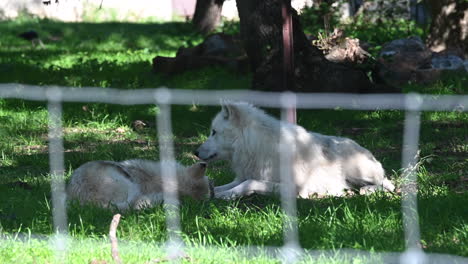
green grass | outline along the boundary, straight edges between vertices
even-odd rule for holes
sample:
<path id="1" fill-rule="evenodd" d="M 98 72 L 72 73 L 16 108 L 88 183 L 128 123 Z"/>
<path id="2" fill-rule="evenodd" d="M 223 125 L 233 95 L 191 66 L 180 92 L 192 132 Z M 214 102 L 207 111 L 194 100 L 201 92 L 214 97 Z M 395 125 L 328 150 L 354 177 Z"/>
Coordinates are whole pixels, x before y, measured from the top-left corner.
<path id="1" fill-rule="evenodd" d="M 17 240 L 5 245 L 0 245 L 0 254 L 10 263 L 36 263 L 40 260 L 49 263 L 96 263 L 94 261 L 106 261 L 106 263 L 113 263 L 109 253 L 110 249 L 109 243 L 103 239 L 84 239 L 69 241 L 67 243 L 67 254 L 65 257 L 54 252 L 54 248 L 52 243 L 53 239 L 45 240 L 30 239 L 26 242 Z M 223 246 L 211 247 L 195 245 L 189 245 L 184 248 L 185 255 L 179 259 L 183 263 L 262 263 L 277 263 L 281 253 L 278 249 L 259 247 L 246 248 L 240 247 L 235 248 L 228 246 Z M 392 257 L 394 259 L 398 259 L 390 254 L 384 255 L 373 252 L 369 254 L 365 254 L 359 251 L 349 251 L 345 252 L 329 251 L 320 253 L 312 252 L 308 252 L 301 258 L 299 263 L 329 264 L 350 263 L 377 263 L 375 264 L 385 263 L 384 258 Z M 147 243 L 122 241 L 119 245 L 119 253 L 124 263 L 159 263 L 158 260 L 166 264 L 167 257 L 164 252 L 165 245 L 157 243 Z"/>
<path id="2" fill-rule="evenodd" d="M 194 33 L 187 23 L 63 23 L 45 20 L 27 19 L 25 20 L 0 22 L 0 81 L 42 85 L 91 86 L 131 89 L 163 86 L 187 89 L 241 89 L 249 86 L 250 77 L 219 68 L 201 69 L 174 76 L 159 76 L 151 73 L 151 59 L 157 55 L 173 57 L 178 47 L 198 44 L 203 37 Z M 0 263 L 50 263 L 54 261 L 54 253 L 48 240 L 28 239 L 29 234 L 50 236 L 53 232 L 51 212 L 50 181 L 47 142 L 47 106 L 42 102 L 0 99 L 0 225 L 0 236 L 10 237 L 7 243 L 0 241 Z M 468 169 L 468 113 L 452 112 L 424 112 L 422 116 L 420 149 L 424 160 L 418 172 L 420 190 L 418 198 L 421 232 L 421 245 L 426 252 L 458 255 L 468 257 L 468 223 L 466 173 Z M 250 256 L 240 249 L 246 246 L 282 246 L 283 217 L 278 197 L 251 196 L 237 201 L 214 200 L 199 202 L 184 198 L 181 204 L 182 237 L 191 248 L 187 250 L 192 262 L 205 263 L 278 263 L 267 254 Z M 367 196 L 298 200 L 299 240 L 303 248 L 313 250 L 337 250 L 343 248 L 376 252 L 402 252 L 404 248 L 401 206 L 399 194 L 377 194 Z M 157 159 L 159 155 L 155 126 L 136 131 L 130 126 L 135 119 L 154 122 L 158 109 L 153 105 L 124 106 L 94 103 L 68 103 L 63 106 L 63 118 L 66 176 L 86 161 L 99 159 L 118 160 L 134 158 Z M 404 114 L 400 111 L 300 110 L 297 121 L 308 129 L 321 133 L 350 137 L 372 151 L 383 164 L 388 174 L 399 182 Z M 163 208 L 159 206 L 145 211 L 124 213 L 118 229 L 122 258 L 129 263 L 140 263 L 164 256 L 161 245 L 167 237 Z M 114 212 L 73 203 L 68 208 L 69 232 L 72 238 L 66 263 L 85 263 L 95 259 L 110 260 L 109 245 L 105 238 Z M 176 158 L 185 164 L 194 163 L 192 151 L 206 139 L 211 119 L 220 108 L 196 105 L 172 106 L 172 118 Z M 468 85 L 466 76 L 450 76 L 430 86 L 409 85 L 404 88 L 405 92 L 441 94 L 466 94 Z M 218 185 L 229 182 L 234 176 L 226 161 L 210 165 L 208 174 Z M 30 29 L 37 30 L 45 43 L 45 48 L 35 48 L 15 35 Z M 341 256 L 314 259 L 319 263 L 362 262 Z M 51 41 L 47 36 L 61 36 L 61 41 Z M 25 237 L 24 241 L 10 238 L 17 236 Z M 266 109 L 277 116 L 278 110 Z"/>

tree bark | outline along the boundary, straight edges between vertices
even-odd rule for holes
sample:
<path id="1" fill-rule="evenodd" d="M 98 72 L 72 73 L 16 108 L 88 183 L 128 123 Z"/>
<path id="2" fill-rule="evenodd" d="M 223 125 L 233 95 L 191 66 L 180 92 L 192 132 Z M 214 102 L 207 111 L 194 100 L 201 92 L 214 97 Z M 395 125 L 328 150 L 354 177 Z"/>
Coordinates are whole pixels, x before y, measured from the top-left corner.
<path id="1" fill-rule="evenodd" d="M 277 91 L 283 90 L 283 60 L 282 31 L 281 0 L 236 0 L 240 19 L 240 29 L 244 47 L 249 58 L 251 69 L 253 74 L 252 89 L 260 90 Z M 345 92 L 354 93 L 375 91 L 374 86 L 363 71 L 343 65 L 328 61 L 320 50 L 312 45 L 306 37 L 300 24 L 296 11 L 292 8 L 294 55 L 294 85 L 291 90 L 298 92 Z"/>
<path id="2" fill-rule="evenodd" d="M 205 34 L 210 32 L 214 30 L 219 23 L 221 18 L 221 13 L 224 0 L 197 0 L 193 20 L 193 22 L 197 30 Z"/>
<path id="3" fill-rule="evenodd" d="M 430 33 L 427 40 L 427 44 L 432 50 L 437 52 L 449 49 L 462 50 L 466 59 L 468 55 L 468 2 L 463 0 L 427 0 L 430 9 L 432 20 L 430 29 Z"/>

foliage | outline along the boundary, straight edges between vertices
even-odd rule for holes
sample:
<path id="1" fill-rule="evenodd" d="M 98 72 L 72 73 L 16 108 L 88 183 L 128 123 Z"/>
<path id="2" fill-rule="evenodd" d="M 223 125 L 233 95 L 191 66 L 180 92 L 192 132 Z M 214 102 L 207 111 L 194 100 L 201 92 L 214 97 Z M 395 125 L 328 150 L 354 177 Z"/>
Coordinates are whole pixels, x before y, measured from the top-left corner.
<path id="1" fill-rule="evenodd" d="M 142 24 L 120 23 L 64 23 L 45 20 L 0 21 L 0 83 L 14 82 L 41 85 L 61 85 L 109 87 L 127 89 L 167 86 L 188 89 L 240 89 L 248 85 L 250 77 L 235 74 L 219 68 L 208 68 L 173 76 L 158 76 L 151 73 L 151 59 L 157 55 L 173 56 L 179 46 L 201 42 L 201 36 L 191 33 L 191 26 L 184 23 L 154 23 Z M 52 226 L 47 126 L 48 112 L 44 102 L 0 99 L 0 237 L 16 237 L 0 244 L 0 263 L 52 263 L 54 255 L 47 241 L 40 238 L 53 234 Z M 466 207 L 468 200 L 466 193 L 467 149 L 468 115 L 456 112 L 427 112 L 422 115 L 421 140 L 421 155 L 427 158 L 418 172 L 420 190 L 418 203 L 421 223 L 422 245 L 425 251 L 467 256 L 468 233 Z M 195 262 L 206 263 L 278 263 L 266 257 L 241 254 L 230 246 L 282 246 L 283 215 L 278 197 L 253 196 L 237 201 L 214 200 L 199 202 L 184 198 L 181 204 L 181 217 L 184 241 L 189 245 L 204 249 L 188 251 Z M 383 252 L 404 250 L 400 195 L 377 193 L 373 195 L 305 200 L 298 200 L 299 239 L 302 247 L 313 250 L 349 248 Z M 66 176 L 86 161 L 99 159 L 118 160 L 133 158 L 157 159 L 159 154 L 155 125 L 137 131 L 130 128 L 133 120 L 146 120 L 154 122 L 158 109 L 153 105 L 126 106 L 103 104 L 65 103 L 63 119 Z M 300 110 L 297 121 L 307 129 L 322 133 L 350 137 L 371 150 L 382 163 L 391 177 L 398 180 L 399 173 L 404 113 L 400 111 L 350 111 L 336 109 L 332 110 Z M 73 240 L 70 245 L 70 263 L 85 263 L 95 259 L 109 260 L 109 248 L 105 240 L 113 212 L 71 202 L 68 209 L 69 233 Z M 167 236 L 163 210 L 161 206 L 139 212 L 124 213 L 118 232 L 124 260 L 139 263 L 162 256 L 162 244 Z M 192 152 L 207 136 L 211 119 L 220 108 L 195 105 L 172 106 L 172 116 L 176 158 L 185 164 L 194 163 Z M 466 77 L 453 76 L 429 87 L 410 85 L 405 88 L 407 92 L 416 91 L 437 94 L 466 94 Z M 219 185 L 231 181 L 234 175 L 225 162 L 210 165 L 208 175 Z M 35 29 L 44 40 L 45 48 L 32 47 L 30 43 L 16 37 L 19 32 Z M 332 255 L 321 263 L 341 263 L 341 259 Z M 220 246 L 215 252 L 204 246 Z M 61 40 L 51 40 L 52 36 L 60 36 Z M 268 109 L 270 113 L 277 115 L 279 111 Z"/>
<path id="2" fill-rule="evenodd" d="M 397 20 L 389 21 L 385 23 L 376 24 L 372 24 L 368 23 L 365 19 L 359 17 L 354 21 L 356 22 L 345 25 L 344 24 L 344 28 L 347 33 L 349 37 L 357 38 L 363 41 L 373 44 L 381 45 L 392 40 L 403 38 L 410 36 L 419 36 L 424 38 L 424 30 L 417 24 L 413 21 L 410 21 L 401 19 Z"/>
<path id="3" fill-rule="evenodd" d="M 305 7 L 301 12 L 300 19 L 302 25 L 306 33 L 314 35 L 326 31 L 324 23 L 325 23 L 324 18 L 325 14 L 329 16 L 329 21 L 328 19 L 329 26 L 328 30 L 333 32 L 333 28 L 339 24 L 339 19 L 338 8 L 330 3 L 326 1 L 317 1 L 320 2 L 309 7 Z"/>
<path id="4" fill-rule="evenodd" d="M 218 29 L 216 29 L 216 32 L 222 32 L 228 34 L 239 34 L 240 30 L 239 22 L 238 21 L 230 20 L 232 21 L 226 20 L 228 21 L 223 21 Z"/>
<path id="5" fill-rule="evenodd" d="M 344 1 L 334 1 L 339 5 L 332 5 L 327 2 L 322 2 L 319 7 L 313 6 L 305 9 L 301 15 L 301 21 L 306 33 L 316 37 L 320 34 L 329 35 L 334 28 L 340 28 L 344 30 L 347 37 L 356 38 L 371 45 L 371 52 L 374 56 L 380 50 L 383 44 L 392 40 L 403 38 L 410 36 L 419 36 L 424 39 L 427 35 L 427 31 L 426 27 L 406 18 L 401 13 L 404 11 L 396 4 L 386 3 L 390 7 L 383 10 L 376 10 L 358 14 L 354 17 L 347 20 L 340 21 L 339 7 Z M 323 14 L 330 14 L 330 20 L 329 33 L 324 28 Z M 391 0 L 398 3 L 401 0 Z"/>

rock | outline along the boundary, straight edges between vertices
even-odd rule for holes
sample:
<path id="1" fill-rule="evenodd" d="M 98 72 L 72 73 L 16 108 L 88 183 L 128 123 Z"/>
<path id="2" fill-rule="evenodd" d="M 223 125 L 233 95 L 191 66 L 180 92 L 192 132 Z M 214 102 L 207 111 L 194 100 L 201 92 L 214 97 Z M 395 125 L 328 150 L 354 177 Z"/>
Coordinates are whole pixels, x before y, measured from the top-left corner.
<path id="1" fill-rule="evenodd" d="M 390 56 L 382 56 L 378 58 L 378 71 L 381 78 L 394 85 L 400 85 L 409 81 L 424 82 L 422 83 L 433 81 L 433 79 L 426 80 L 426 78 L 433 76 L 434 78 L 438 78 L 439 74 L 432 70 L 431 65 L 431 61 L 432 53 L 426 49 L 425 51 L 411 52 L 397 52 Z"/>
<path id="2" fill-rule="evenodd" d="M 408 82 L 425 83 L 429 83 L 439 79 L 442 73 L 446 71 L 457 71 L 466 69 L 468 71 L 465 61 L 458 56 L 456 52 L 447 51 L 440 53 L 435 53 L 428 49 L 419 37 L 408 37 L 410 38 L 394 40 L 384 45 L 378 57 L 378 68 L 377 73 L 378 77 L 383 79 L 384 81 L 393 85 L 401 85 Z"/>
<path id="3" fill-rule="evenodd" d="M 437 55 L 432 58 L 431 63 L 432 61 L 432 67 L 436 69 L 447 70 L 457 70 L 464 69 L 465 67 L 464 63 L 466 63 L 459 57 L 454 55 L 438 56 Z"/>
<path id="4" fill-rule="evenodd" d="M 384 45 L 381 51 L 380 52 L 380 57 L 385 56 L 391 56 L 400 53 L 415 52 L 419 52 L 426 51 L 427 49 L 424 43 L 420 37 L 416 36 L 412 36 L 406 39 L 400 39 L 394 40 Z"/>
<path id="5" fill-rule="evenodd" d="M 369 52 L 370 45 L 357 39 L 347 37 L 344 31 L 339 28 L 335 28 L 333 32 L 329 35 L 320 34 L 316 37 L 312 36 L 308 37 L 308 40 L 323 53 L 327 62 L 318 67 L 314 66 L 315 62 L 313 57 L 306 62 L 306 67 L 302 68 L 296 68 L 296 80 L 300 80 L 295 84 L 302 89 L 299 91 L 305 91 L 311 84 L 315 92 L 334 92 L 357 93 L 398 93 L 402 90 L 387 84 L 382 78 L 376 78 L 375 60 Z M 318 84 L 317 80 L 310 79 L 311 73 L 316 74 L 317 70 L 313 68 L 322 68 L 323 73 L 317 74 L 318 79 L 324 78 L 320 76 L 327 76 L 326 82 L 322 84 Z M 270 78 L 274 83 L 281 83 L 281 81 Z M 372 81 L 367 77 L 368 73 L 372 75 Z M 335 71 L 326 70 L 327 65 Z M 298 85 L 301 81 L 305 84 Z M 305 59 L 303 57 L 295 59 Z M 278 66 L 282 69 L 282 64 Z M 326 86 L 330 88 L 323 88 Z"/>
<path id="6" fill-rule="evenodd" d="M 215 34 L 208 37 L 207 38 L 203 43 L 204 55 L 218 56 L 225 55 L 232 49 L 238 50 L 240 48 L 234 44 L 233 38 L 228 38 L 227 36 L 229 35 L 221 34 Z"/>
<path id="7" fill-rule="evenodd" d="M 19 37 L 23 39 L 31 41 L 35 39 L 38 39 L 39 37 L 38 33 L 36 31 L 32 30 L 31 30 L 29 31 L 28 31 L 18 34 L 18 38 Z"/>
<path id="8" fill-rule="evenodd" d="M 245 71 L 248 67 L 247 55 L 246 55 L 238 36 L 221 33 L 217 33 L 209 36 L 204 40 L 204 42 L 194 47 L 184 48 L 186 47 L 181 47 L 177 52 L 176 57 L 166 57 L 158 56 L 153 59 L 153 69 L 155 73 L 172 74 L 177 74 L 189 70 L 198 69 L 204 67 L 216 65 L 225 66 L 236 71 Z"/>

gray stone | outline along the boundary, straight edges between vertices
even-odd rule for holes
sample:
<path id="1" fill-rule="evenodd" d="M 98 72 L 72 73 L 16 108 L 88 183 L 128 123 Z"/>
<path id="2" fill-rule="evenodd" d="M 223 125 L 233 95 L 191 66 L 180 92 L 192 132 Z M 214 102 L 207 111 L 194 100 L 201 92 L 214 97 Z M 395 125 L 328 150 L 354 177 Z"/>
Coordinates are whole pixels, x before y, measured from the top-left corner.
<path id="1" fill-rule="evenodd" d="M 380 56 L 390 56 L 394 55 L 398 53 L 411 52 L 419 52 L 424 51 L 427 49 L 421 38 L 417 36 L 411 36 L 411 37 L 404 39 L 400 39 L 394 40 L 384 45 L 380 53 Z"/>
<path id="2" fill-rule="evenodd" d="M 448 55 L 444 56 L 434 56 L 431 61 L 432 67 L 436 69 L 447 70 L 457 70 L 462 69 L 465 67 L 464 62 L 460 57 L 453 55 Z"/>

